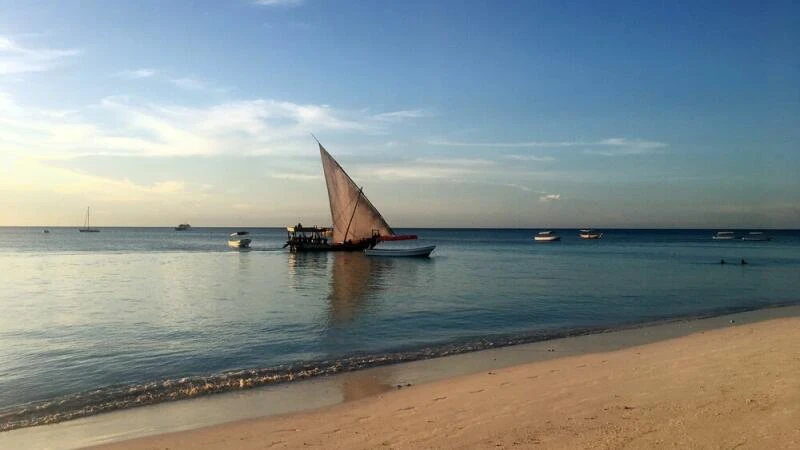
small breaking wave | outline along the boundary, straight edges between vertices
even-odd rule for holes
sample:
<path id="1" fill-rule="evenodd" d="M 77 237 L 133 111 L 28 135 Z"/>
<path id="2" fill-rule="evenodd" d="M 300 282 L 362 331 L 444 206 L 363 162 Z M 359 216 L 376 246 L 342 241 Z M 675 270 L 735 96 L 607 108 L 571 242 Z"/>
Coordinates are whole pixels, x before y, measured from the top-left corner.
<path id="1" fill-rule="evenodd" d="M 385 365 L 421 360 L 493 348 L 600 331 L 600 329 L 583 329 L 513 337 L 495 338 L 491 341 L 483 338 L 466 343 L 448 344 L 414 350 L 367 355 L 358 355 L 336 360 L 324 360 L 266 368 L 239 370 L 208 376 L 197 376 L 163 380 L 141 384 L 109 387 L 65 396 L 52 400 L 31 403 L 0 410 L 0 432 L 32 426 L 55 423 L 111 411 L 214 394 L 246 389 L 331 375 Z"/>
<path id="2" fill-rule="evenodd" d="M 472 339 L 466 342 L 442 344 L 423 348 L 367 355 L 356 355 L 334 360 L 322 360 L 265 368 L 236 370 L 208 376 L 195 376 L 176 379 L 167 379 L 140 384 L 107 387 L 65 396 L 55 399 L 13 406 L 0 411 L 0 432 L 21 428 L 60 422 L 106 412 L 171 401 L 195 398 L 200 396 L 228 392 L 349 372 L 386 365 L 423 360 L 495 348 L 639 327 L 662 323 L 711 317 L 762 308 L 726 308 L 690 316 L 674 317 L 665 317 L 645 323 L 635 323 L 619 324 L 613 327 L 603 326 L 538 331 L 521 334 Z M 769 305 L 773 307 L 791 305 L 797 302 Z"/>

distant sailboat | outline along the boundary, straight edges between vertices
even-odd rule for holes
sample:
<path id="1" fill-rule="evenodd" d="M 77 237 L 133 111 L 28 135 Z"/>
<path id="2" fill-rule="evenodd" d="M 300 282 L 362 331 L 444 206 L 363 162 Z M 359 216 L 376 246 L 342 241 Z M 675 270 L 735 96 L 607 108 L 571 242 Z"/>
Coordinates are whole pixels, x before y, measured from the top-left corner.
<path id="1" fill-rule="evenodd" d="M 87 207 L 87 211 L 85 221 L 84 227 L 79 229 L 80 232 L 99 232 L 100 230 L 96 228 L 91 228 L 90 225 L 90 209 L 91 208 Z"/>
<path id="2" fill-rule="evenodd" d="M 287 227 L 288 237 L 286 245 L 293 251 L 357 251 L 374 247 L 378 242 L 411 239 L 416 239 L 416 235 L 397 235 L 363 192 L 338 163 L 318 141 L 319 148 L 327 187 L 333 225 L 331 234 L 327 228 L 295 226 Z"/>

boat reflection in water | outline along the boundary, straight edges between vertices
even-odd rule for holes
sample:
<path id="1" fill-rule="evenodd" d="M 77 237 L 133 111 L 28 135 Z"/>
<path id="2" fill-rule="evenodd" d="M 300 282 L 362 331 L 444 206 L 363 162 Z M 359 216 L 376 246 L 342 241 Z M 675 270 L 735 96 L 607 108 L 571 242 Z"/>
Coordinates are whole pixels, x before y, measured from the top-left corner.
<path id="1" fill-rule="evenodd" d="M 375 297 L 383 287 L 381 281 L 382 272 L 387 269 L 387 265 L 376 263 L 361 253 L 342 253 L 332 256 L 332 271 L 329 283 L 330 288 L 328 297 L 329 305 L 329 321 L 332 326 L 353 320 L 359 311 L 363 310 L 370 299 Z"/>
<path id="2" fill-rule="evenodd" d="M 400 289 L 404 286 L 415 285 L 420 265 L 430 264 L 430 260 L 379 258 L 370 258 L 362 253 L 344 252 L 301 252 L 288 254 L 290 288 L 296 290 L 306 290 L 310 292 L 319 292 L 327 283 L 328 326 L 338 328 L 347 328 L 347 324 L 355 320 L 362 311 L 368 308 L 379 308 L 384 291 Z"/>

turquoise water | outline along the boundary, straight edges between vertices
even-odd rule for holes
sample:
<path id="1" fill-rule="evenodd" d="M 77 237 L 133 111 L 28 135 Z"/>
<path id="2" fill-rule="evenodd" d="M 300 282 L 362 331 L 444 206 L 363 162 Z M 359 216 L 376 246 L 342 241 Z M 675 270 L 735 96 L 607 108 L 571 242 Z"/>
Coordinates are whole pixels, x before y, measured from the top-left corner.
<path id="1" fill-rule="evenodd" d="M 0 228 L 0 429 L 51 422 L 99 412 L 371 366 L 671 318 L 698 316 L 800 302 L 796 281 L 800 270 L 800 231 L 771 231 L 773 242 L 712 241 L 713 230 L 607 230 L 600 241 L 579 240 L 576 230 L 557 230 L 563 238 L 559 243 L 537 244 L 530 239 L 536 230 L 398 230 L 421 235 L 416 245 L 437 244 L 432 259 L 369 258 L 359 253 L 290 254 L 281 248 L 286 235 L 282 229 L 251 229 L 252 251 L 230 250 L 225 244 L 231 229 L 195 229 L 183 233 L 164 228 L 105 228 L 99 233 L 78 233 L 75 228 L 54 228 L 47 235 L 39 228 Z"/>

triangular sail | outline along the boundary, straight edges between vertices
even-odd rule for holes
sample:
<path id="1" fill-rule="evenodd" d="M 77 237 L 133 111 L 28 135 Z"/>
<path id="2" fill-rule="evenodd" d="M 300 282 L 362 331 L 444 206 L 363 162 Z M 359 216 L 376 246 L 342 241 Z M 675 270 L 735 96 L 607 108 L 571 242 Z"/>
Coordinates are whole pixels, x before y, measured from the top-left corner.
<path id="1" fill-rule="evenodd" d="M 371 238 L 375 232 L 384 238 L 394 236 L 394 232 L 385 220 L 360 189 L 344 170 L 325 149 L 320 143 L 319 145 L 320 153 L 329 197 L 333 229 L 333 243 L 339 243 L 350 241 L 357 241 Z"/>

